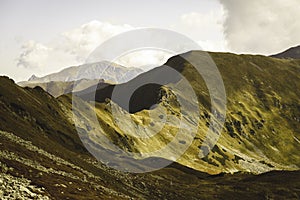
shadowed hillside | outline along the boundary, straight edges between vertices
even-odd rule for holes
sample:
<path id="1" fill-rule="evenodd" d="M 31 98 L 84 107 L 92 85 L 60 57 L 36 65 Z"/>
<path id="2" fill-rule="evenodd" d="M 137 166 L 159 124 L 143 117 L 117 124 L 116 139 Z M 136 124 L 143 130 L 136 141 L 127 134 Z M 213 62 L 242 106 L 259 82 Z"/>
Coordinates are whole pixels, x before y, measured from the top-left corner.
<path id="1" fill-rule="evenodd" d="M 288 49 L 283 52 L 273 55 L 271 56 L 277 58 L 282 58 L 289 59 L 287 58 L 294 59 L 300 59 L 300 46 L 295 46 L 297 47 L 293 47 Z"/>
<path id="2" fill-rule="evenodd" d="M 209 94 L 204 82 L 189 63 L 177 56 L 169 60 L 167 64 L 188 78 L 196 94 L 199 102 L 200 122 L 195 124 L 189 116 L 194 107 L 189 107 L 182 112 L 178 103 L 178 97 L 188 102 L 194 99 L 180 92 L 175 94 L 170 88 L 181 81 L 181 77 L 168 77 L 162 73 L 163 68 L 157 68 L 147 73 L 153 73 L 166 82 L 142 87 L 133 95 L 129 111 L 124 109 L 114 102 L 109 100 L 112 86 L 104 87 L 99 85 L 97 93 L 99 102 L 90 102 L 85 99 L 97 86 L 79 93 L 83 99 L 70 95 L 65 95 L 55 98 L 39 87 L 31 88 L 22 88 L 6 77 L 0 77 L 0 198 L 5 199 L 21 198 L 28 199 L 197 199 L 298 199 L 300 195 L 299 150 L 299 92 L 294 88 L 299 88 L 299 70 L 300 62 L 296 60 L 284 60 L 259 56 L 210 53 L 216 63 L 224 80 L 227 96 L 227 117 L 221 136 L 216 145 L 208 155 L 202 158 L 198 156 L 211 116 Z M 177 120 L 182 116 L 190 127 L 197 126 L 198 130 L 189 149 L 175 162 L 160 170 L 139 174 L 121 172 L 109 167 L 120 163 L 100 163 L 86 150 L 78 128 L 86 133 L 84 138 L 96 146 L 98 141 L 93 137 L 99 130 L 99 126 L 106 130 L 105 134 L 114 144 L 129 152 L 145 153 L 159 148 L 169 142 L 176 133 L 178 126 Z M 169 161 L 170 157 L 166 154 L 159 157 L 140 157 L 127 162 L 128 167 L 143 169 L 145 163 L 156 165 L 157 163 Z M 134 134 L 150 134 L 131 128 L 135 126 L 150 131 L 162 127 L 158 133 L 149 141 L 133 138 Z M 111 113 L 111 108 L 116 108 L 133 119 L 134 125 L 121 120 L 117 123 Z M 72 103 L 80 103 L 85 110 L 95 111 L 97 117 L 97 125 L 86 119 L 86 113 L 74 108 Z M 136 81 L 142 77 L 153 77 L 145 73 L 121 87 L 131 84 L 135 85 Z M 152 117 L 160 119 L 166 116 L 168 124 L 162 125 L 161 120 L 153 121 Z M 197 57 L 198 52 L 188 52 L 192 59 Z M 115 160 L 121 159 L 119 152 L 114 152 Z M 185 144 L 185 138 L 178 140 L 178 144 Z M 102 145 L 101 150 L 111 151 Z M 162 109 L 166 109 L 167 115 L 162 114 Z M 232 174 L 226 172 L 237 172 Z"/>
<path id="3" fill-rule="evenodd" d="M 223 79 L 227 95 L 227 116 L 222 133 L 217 144 L 206 157 L 199 159 L 198 154 L 206 136 L 211 116 L 209 92 L 202 78 L 190 63 L 178 56 L 169 59 L 165 66 L 159 67 L 138 76 L 127 83 L 119 85 L 112 85 L 93 91 L 89 90 L 75 93 L 83 99 L 90 101 L 96 100 L 97 115 L 102 128 L 114 143 L 126 150 L 142 154 L 153 151 L 169 143 L 170 137 L 174 137 L 179 123 L 177 122 L 181 117 L 186 118 L 185 124 L 198 130 L 190 147 L 178 161 L 182 164 L 198 170 L 210 173 L 245 171 L 260 173 L 273 170 L 292 170 L 299 169 L 300 157 L 299 153 L 300 149 L 300 112 L 299 91 L 294 88 L 300 88 L 300 62 L 296 60 L 282 60 L 263 56 L 245 55 L 238 55 L 227 53 L 209 53 L 219 69 Z M 182 74 L 191 84 L 197 96 L 199 107 L 200 118 L 199 123 L 190 119 L 195 107 L 182 111 L 178 102 L 178 97 L 184 99 L 185 102 L 189 102 L 193 99 L 186 94 L 185 90 L 177 91 L 176 95 L 169 88 L 182 82 L 182 77 L 168 74 L 167 65 Z M 108 108 L 115 106 L 123 113 L 128 113 L 133 120 L 132 124 L 120 118 L 117 123 L 112 115 L 112 111 Z M 128 93 L 139 84 L 151 78 L 154 82 L 159 80 L 163 84 L 149 84 L 138 87 L 131 97 L 129 103 L 129 110 L 126 106 L 126 100 L 121 98 Z M 201 64 L 202 61 L 198 59 L 202 52 L 193 51 L 183 55 L 188 59 Z M 132 135 L 149 135 L 149 131 L 159 130 L 155 127 L 164 127 L 159 133 L 150 139 L 136 138 Z M 163 125 L 158 118 L 153 121 L 150 116 L 164 116 L 163 109 L 168 110 L 167 124 Z M 120 93 L 112 102 L 108 101 L 117 86 Z M 176 154 L 176 148 L 163 157 L 167 159 L 172 159 L 172 153 Z M 92 130 L 87 132 L 87 136 L 92 134 L 97 125 L 91 123 Z M 183 143 L 189 139 L 178 141 L 178 144 Z M 134 128 L 136 123 L 140 128 Z M 119 127 L 133 127 L 123 129 Z"/>
<path id="4" fill-rule="evenodd" d="M 105 83 L 103 79 L 97 79 L 91 80 L 85 79 L 81 79 L 77 81 L 70 81 L 66 82 L 62 81 L 39 82 L 21 82 L 17 84 L 23 87 L 28 87 L 33 88 L 37 86 L 41 87 L 44 90 L 53 96 L 56 97 L 73 92 L 77 92 L 73 90 L 75 86 L 79 92 L 80 91 L 91 87 L 92 87 L 97 84 L 102 85 L 110 85 L 107 83 Z M 79 83 L 81 87 L 76 87 Z"/>

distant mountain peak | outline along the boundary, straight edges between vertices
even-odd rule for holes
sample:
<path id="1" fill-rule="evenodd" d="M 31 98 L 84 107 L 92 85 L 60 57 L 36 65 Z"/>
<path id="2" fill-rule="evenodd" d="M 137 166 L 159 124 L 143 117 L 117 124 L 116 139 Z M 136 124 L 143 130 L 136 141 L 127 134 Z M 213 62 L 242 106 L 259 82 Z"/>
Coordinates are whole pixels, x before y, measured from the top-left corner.
<path id="1" fill-rule="evenodd" d="M 33 74 L 28 80 L 29 81 L 33 81 L 39 78 L 38 76 L 37 78 L 37 76 Z"/>
<path id="2" fill-rule="evenodd" d="M 90 63 L 66 68 L 58 72 L 47 75 L 42 77 L 38 77 L 34 75 L 31 76 L 28 81 L 32 83 L 42 83 L 54 81 L 59 81 L 66 82 L 75 81 L 83 79 L 95 80 L 96 79 L 103 79 L 110 82 L 117 83 L 127 82 L 139 74 L 143 72 L 143 70 L 139 68 L 135 68 L 131 67 L 129 68 L 113 63 L 106 61 L 101 61 L 103 62 Z"/>
<path id="3" fill-rule="evenodd" d="M 300 59 L 300 45 L 297 46 L 293 47 L 292 47 L 280 53 L 273 55 L 271 55 L 271 57 L 282 58 Z"/>
<path id="4" fill-rule="evenodd" d="M 47 75 L 42 77 L 38 77 L 34 75 L 31 76 L 28 81 L 18 82 L 18 85 L 23 87 L 27 86 L 28 87 L 34 88 L 35 86 L 39 86 L 52 95 L 56 97 L 73 91 L 82 90 L 101 83 L 123 83 L 128 81 L 132 79 L 143 72 L 143 70 L 139 68 L 130 67 L 126 67 L 107 61 L 102 61 L 100 62 L 90 63 L 77 66 L 68 67 L 58 72 Z M 74 88 L 74 82 L 76 82 L 76 88 Z"/>

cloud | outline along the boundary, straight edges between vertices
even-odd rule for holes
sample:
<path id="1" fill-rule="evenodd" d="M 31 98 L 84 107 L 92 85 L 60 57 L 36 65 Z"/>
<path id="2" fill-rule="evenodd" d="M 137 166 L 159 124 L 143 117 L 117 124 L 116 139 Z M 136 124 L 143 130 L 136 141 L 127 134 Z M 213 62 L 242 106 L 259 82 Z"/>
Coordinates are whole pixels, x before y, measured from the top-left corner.
<path id="1" fill-rule="evenodd" d="M 227 52 L 228 50 L 227 43 L 225 39 L 221 39 L 223 40 L 203 40 L 197 41 L 197 42 L 203 50 L 217 52 Z"/>
<path id="2" fill-rule="evenodd" d="M 200 13 L 194 12 L 188 13 L 181 15 L 178 24 L 174 25 L 174 29 L 188 36 L 198 42 L 202 49 L 210 51 L 227 51 L 226 42 L 224 36 L 223 24 L 224 22 L 224 12 L 221 6 L 216 8 L 205 13 Z"/>
<path id="3" fill-rule="evenodd" d="M 144 71 L 149 70 L 160 65 L 164 64 L 172 55 L 171 53 L 159 50 L 140 50 L 142 51 L 132 52 L 124 56 L 123 56 L 115 61 L 114 62 L 118 63 L 121 65 L 129 67 L 138 67 L 143 69 Z"/>
<path id="4" fill-rule="evenodd" d="M 25 68 L 30 70 L 39 76 L 49 74 L 70 66 L 76 66 L 85 63 L 87 58 L 101 43 L 117 34 L 134 29 L 134 27 L 127 25 L 113 25 L 109 23 L 96 21 L 92 21 L 77 28 L 64 32 L 47 44 L 43 44 L 32 40 L 28 41 L 22 45 L 22 51 L 18 59 L 18 66 Z M 147 70 L 164 63 L 171 55 L 168 53 L 157 50 L 138 50 L 140 51 L 130 53 L 121 57 L 114 61 L 115 62 L 127 67 L 139 67 Z"/>
<path id="5" fill-rule="evenodd" d="M 22 51 L 17 59 L 18 66 L 23 67 L 28 69 L 32 69 L 39 74 L 44 74 L 56 71 L 64 67 L 65 67 L 83 64 L 88 55 L 98 46 L 104 41 L 113 36 L 120 33 L 133 29 L 130 25 L 113 25 L 109 23 L 102 22 L 96 21 L 92 21 L 77 28 L 62 33 L 50 42 L 46 44 L 44 44 L 31 40 L 24 43 L 21 48 Z"/>
<path id="6" fill-rule="evenodd" d="M 230 0 L 219 0 L 225 9 L 226 15 L 226 19 L 224 25 L 225 36 L 229 47 L 234 52 L 271 54 L 282 51 L 284 49 L 300 44 L 300 27 L 298 19 L 300 18 L 300 5 L 299 0 L 254 0 L 250 1 Z"/>
<path id="7" fill-rule="evenodd" d="M 181 29 L 185 29 L 190 31 L 193 38 L 198 37 L 203 37 L 203 39 L 216 39 L 216 37 L 218 37 L 222 36 L 222 35 L 223 14 L 219 12 L 210 11 L 212 12 L 202 14 L 202 13 L 193 12 L 185 14 L 180 17 L 180 21 Z"/>
<path id="8" fill-rule="evenodd" d="M 79 65 L 85 63 L 87 58 L 101 43 L 115 35 L 127 31 L 135 29 L 135 27 L 126 24 L 120 25 L 111 24 L 107 22 L 92 21 L 76 28 L 63 32 L 47 43 L 42 43 L 32 40 L 26 42 L 22 45 L 21 52 L 18 58 L 17 57 L 18 66 L 30 70 L 37 75 L 40 76 L 58 71 L 66 67 Z M 183 14 L 185 15 L 180 16 L 178 23 L 172 29 L 188 36 L 192 39 L 198 42 L 201 47 L 206 50 L 217 51 L 224 51 L 226 46 L 223 34 L 223 29 L 222 22 L 224 13 L 219 8 L 216 10 L 202 14 L 194 12 Z M 146 70 L 165 63 L 168 58 L 172 56 L 171 54 L 157 50 L 143 50 L 136 52 L 130 53 L 113 62 L 115 62 L 124 66 L 133 67 L 140 67 Z"/>
<path id="9" fill-rule="evenodd" d="M 63 41 L 58 47 L 60 49 L 65 49 L 70 54 L 75 56 L 77 61 L 84 62 L 87 56 L 98 46 L 103 42 L 109 38 L 117 34 L 133 29 L 133 27 L 129 25 L 113 25 L 109 23 L 105 23 L 97 21 L 92 21 L 86 24 L 85 24 L 80 27 L 73 30 L 62 33 Z"/>
<path id="10" fill-rule="evenodd" d="M 21 54 L 18 59 L 18 65 L 24 66 L 26 68 L 37 68 L 41 66 L 48 58 L 49 53 L 50 51 L 51 53 L 52 49 L 42 44 L 36 42 L 32 40 L 30 40 L 22 45 L 23 52 Z"/>

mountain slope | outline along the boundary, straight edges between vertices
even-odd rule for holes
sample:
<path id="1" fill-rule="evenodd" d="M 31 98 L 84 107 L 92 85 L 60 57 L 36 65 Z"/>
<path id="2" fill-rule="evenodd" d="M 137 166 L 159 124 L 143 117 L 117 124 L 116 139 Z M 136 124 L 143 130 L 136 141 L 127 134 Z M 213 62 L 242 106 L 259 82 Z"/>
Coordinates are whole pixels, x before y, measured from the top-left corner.
<path id="1" fill-rule="evenodd" d="M 39 195 L 46 196 L 57 199 L 67 198 L 86 199 L 105 199 L 109 198 L 120 199 L 124 199 L 135 198 L 139 199 L 158 194 L 153 191 L 149 191 L 145 190 L 146 185 L 136 185 L 131 182 L 140 183 L 151 181 L 155 181 L 149 176 L 145 178 L 119 172 L 109 168 L 103 164 L 99 163 L 86 151 L 79 138 L 76 130 L 73 124 L 72 114 L 70 109 L 71 105 L 71 99 L 67 96 L 56 99 L 38 87 L 33 89 L 29 88 L 22 88 L 14 84 L 12 80 L 1 76 L 0 81 L 0 132 L 1 144 L 0 151 L 1 181 L 5 181 L 6 185 L 10 185 L 11 189 L 7 188 L 1 188 L 0 195 L 13 195 L 9 198 L 15 198 L 22 194 L 26 197 L 31 198 Z M 23 189 L 16 189 L 15 194 L 12 188 L 21 186 L 19 185 L 23 185 Z M 185 171 L 181 172 L 175 169 L 179 173 L 185 174 Z M 7 190 L 5 194 L 2 193 L 3 189 Z M 7 180 L 15 182 L 6 182 Z"/>
<path id="2" fill-rule="evenodd" d="M 33 88 L 37 86 L 41 87 L 44 90 L 50 94 L 55 97 L 61 96 L 61 95 L 79 91 L 92 87 L 97 84 L 102 85 L 108 85 L 108 83 L 105 83 L 103 79 L 98 80 L 98 79 L 93 80 L 85 79 L 81 79 L 77 81 L 70 81 L 66 82 L 60 81 L 54 81 L 37 83 L 28 81 L 29 82 L 21 82 L 17 84 L 23 87 L 28 87 Z M 79 86 L 75 85 L 80 85 L 80 88 Z"/>
<path id="3" fill-rule="evenodd" d="M 143 72 L 143 70 L 136 68 L 127 68 L 116 64 L 103 61 L 103 62 L 94 63 L 81 65 L 81 66 L 70 67 L 56 73 L 50 74 L 46 76 L 42 77 L 37 77 L 34 75 L 31 76 L 28 81 L 22 81 L 17 84 L 23 87 L 29 87 L 33 88 L 37 86 L 42 88 L 49 93 L 55 97 L 65 94 L 73 92 L 73 88 L 77 85 L 80 85 L 74 92 L 88 88 L 98 83 L 108 82 L 119 83 L 125 82 L 133 78 L 139 74 Z"/>
<path id="4" fill-rule="evenodd" d="M 124 173 L 110 168 L 103 164 L 96 161 L 84 148 L 75 129 L 70 108 L 72 106 L 70 96 L 63 96 L 57 99 L 48 94 L 38 87 L 32 89 L 19 87 L 6 77 L 0 77 L 0 178 L 0 199 L 14 199 L 18 198 L 27 199 L 163 199 L 212 199 L 221 198 L 225 199 L 240 198 L 246 199 L 261 198 L 299 198 L 299 172 L 272 172 L 257 176 L 249 174 L 223 174 L 212 176 L 175 163 L 163 169 L 149 173 L 139 174 Z"/>
<path id="5" fill-rule="evenodd" d="M 295 46 L 297 47 L 293 47 L 288 49 L 283 52 L 273 55 L 271 55 L 271 57 L 280 58 L 287 58 L 296 59 L 300 59 L 300 46 Z"/>
<path id="6" fill-rule="evenodd" d="M 49 82 L 53 81 L 58 82 L 66 82 L 77 81 L 82 79 L 86 79 L 95 80 L 103 79 L 110 82 L 116 83 L 120 83 L 125 82 L 133 78 L 139 74 L 143 72 L 143 70 L 138 68 L 128 68 L 112 63 L 106 61 L 102 61 L 102 62 L 86 64 L 78 66 L 71 67 L 64 69 L 61 71 L 56 73 L 50 74 L 40 78 L 35 76 L 27 81 L 18 83 L 23 86 L 26 86 L 26 84 L 41 83 Z"/>
<path id="7" fill-rule="evenodd" d="M 178 96 L 188 103 L 192 99 L 183 91 L 177 91 L 176 95 L 169 88 L 181 82 L 181 77 L 169 77 L 165 72 L 166 67 L 159 67 L 138 76 L 127 83 L 118 85 L 122 95 L 129 93 L 130 89 L 148 79 L 158 80 L 163 79 L 163 84 L 150 84 L 140 87 L 131 97 L 128 109 L 121 98 L 114 99 L 114 102 L 109 101 L 116 85 L 112 85 L 99 89 L 94 93 L 89 90 L 80 92 L 76 94 L 84 100 L 89 101 L 97 100 L 96 111 L 101 128 L 106 130 L 105 134 L 116 144 L 124 150 L 135 152 L 142 155 L 156 150 L 170 142 L 170 138 L 175 137 L 180 117 L 186 118 L 185 122 L 187 126 L 198 130 L 190 147 L 177 162 L 195 169 L 210 173 L 231 172 L 242 171 L 256 173 L 260 173 L 273 170 L 297 170 L 300 166 L 300 131 L 300 104 L 299 100 L 300 92 L 294 88 L 300 88 L 300 62 L 296 60 L 281 60 L 264 56 L 240 55 L 225 53 L 209 53 L 217 65 L 223 78 L 227 94 L 227 118 L 222 132 L 217 144 L 207 156 L 203 158 L 198 157 L 201 145 L 205 139 L 211 117 L 210 102 L 208 91 L 202 78 L 189 63 L 178 56 L 172 58 L 165 64 L 179 72 L 189 80 L 198 98 L 199 104 L 200 119 L 199 123 L 187 120 L 194 112 L 193 108 L 181 112 L 177 102 Z M 121 118 L 116 120 L 112 115 L 112 108 L 119 110 L 126 115 L 130 115 L 132 122 Z M 162 110 L 168 109 L 169 115 L 167 119 L 168 124 L 164 126 L 160 119 L 151 122 L 153 116 L 164 116 Z M 178 141 L 178 146 L 161 157 L 173 160 L 172 155 L 176 155 L 181 143 L 188 141 L 188 133 L 185 141 Z M 193 51 L 184 55 L 190 59 L 200 63 L 201 52 Z M 151 140 L 134 137 L 140 135 L 149 135 L 151 131 L 156 131 L 158 127 L 164 127 Z M 97 123 L 87 122 L 92 129 L 86 133 L 87 138 L 94 134 L 93 130 L 97 130 Z M 94 138 L 90 138 L 90 143 L 102 143 Z M 151 106 L 159 104 L 155 108 Z"/>

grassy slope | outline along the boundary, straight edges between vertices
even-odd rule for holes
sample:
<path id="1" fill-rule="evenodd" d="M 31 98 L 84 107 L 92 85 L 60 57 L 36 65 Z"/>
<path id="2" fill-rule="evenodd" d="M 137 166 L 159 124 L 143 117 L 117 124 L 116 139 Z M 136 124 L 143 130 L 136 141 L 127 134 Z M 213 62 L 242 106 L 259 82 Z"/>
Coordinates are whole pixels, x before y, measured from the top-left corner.
<path id="1" fill-rule="evenodd" d="M 255 173 L 261 173 L 266 171 L 283 169 L 290 170 L 299 169 L 300 157 L 299 153 L 300 147 L 299 143 L 300 133 L 300 113 L 299 90 L 295 89 L 300 87 L 300 62 L 296 60 L 288 60 L 272 58 L 263 56 L 245 55 L 238 55 L 227 53 L 210 53 L 221 73 L 227 93 L 227 118 L 220 139 L 211 153 L 202 159 L 198 158 L 199 149 L 205 137 L 210 117 L 210 103 L 208 91 L 200 75 L 187 63 L 178 56 L 170 59 L 167 64 L 182 73 L 191 83 L 198 97 L 200 117 L 197 134 L 191 146 L 179 160 L 180 163 L 201 171 L 212 173 L 243 171 L 249 171 Z M 144 153 L 158 149 L 171 141 L 177 130 L 179 124 L 169 123 L 156 135 L 149 140 L 137 139 L 131 135 L 148 134 L 135 128 L 130 129 L 127 121 L 122 124 L 121 119 L 121 126 L 128 128 L 122 130 L 112 117 L 109 108 L 111 103 L 104 103 L 105 98 L 109 97 L 114 86 L 110 86 L 97 92 L 96 97 L 101 102 L 97 108 L 99 122 L 113 142 L 124 149 Z M 180 117 L 180 109 L 176 103 L 176 99 L 167 88 L 174 83 L 170 83 L 158 90 L 157 86 L 142 88 L 131 100 L 136 104 L 141 104 L 132 110 L 138 111 L 130 115 L 134 122 L 151 130 L 155 130 L 155 123 L 160 126 L 156 121 L 149 126 L 151 120 L 148 116 L 160 116 L 160 109 L 146 110 L 139 111 L 148 106 L 146 102 L 150 99 L 153 105 L 155 99 L 159 99 L 157 95 L 168 94 L 168 98 L 159 101 L 161 107 L 167 107 L 173 117 L 171 121 Z M 122 86 L 124 90 L 148 75 L 143 74 Z M 191 59 L 197 60 L 199 52 L 190 52 L 186 55 Z M 183 92 L 178 94 L 182 98 L 188 102 L 191 98 Z M 172 149 L 169 154 L 161 156 L 170 160 L 172 153 L 176 153 L 176 149 Z M 160 67 L 149 72 L 159 74 Z M 82 98 L 89 98 L 88 94 Z M 191 110 L 187 110 L 187 117 Z M 190 126 L 195 126 L 187 121 Z M 99 125 L 92 124 L 95 128 Z M 162 78 L 166 75 L 162 74 Z"/>
<path id="2" fill-rule="evenodd" d="M 184 198 L 195 199 L 203 198 L 210 199 L 221 198 L 225 199 L 240 198 L 246 199 L 261 198 L 299 198 L 299 172 L 272 172 L 256 176 L 249 174 L 240 174 L 211 176 L 185 167 L 175 163 L 165 169 L 140 175 L 123 173 L 116 171 L 96 162 L 85 150 L 77 134 L 71 118 L 71 100 L 69 96 L 64 96 L 56 99 L 46 93 L 40 88 L 31 89 L 18 87 L 10 79 L 0 77 L 0 129 L 5 131 L 0 132 L 1 143 L 0 152 L 1 172 L 19 178 L 23 177 L 32 181 L 31 184 L 39 188 L 45 187 L 43 194 L 56 199 L 68 198 L 83 199 L 105 199 L 109 198 L 118 199 L 130 198 L 144 199 L 160 199 L 164 197 L 171 199 L 180 199 Z M 181 159 L 180 163 L 212 173 L 217 173 L 221 171 L 242 170 L 251 169 L 247 163 L 243 169 L 242 161 L 247 157 L 236 157 L 246 155 L 259 160 L 264 168 L 270 170 L 294 164 L 299 164 L 299 144 L 294 137 L 299 138 L 299 93 L 293 88 L 299 88 L 299 62 L 267 58 L 260 56 L 238 56 L 230 54 L 211 54 L 219 67 L 224 79 L 228 97 L 228 124 L 225 128 L 217 146 L 207 158 L 194 162 L 191 158 L 198 149 L 197 140 Z M 97 111 L 99 119 L 103 126 L 114 125 L 109 114 L 109 110 L 105 110 L 105 103 L 97 104 Z M 149 111 L 144 110 L 132 115 L 136 122 L 143 124 L 148 124 Z M 202 105 L 201 110 L 201 117 L 200 130 L 205 130 L 209 112 L 207 105 Z M 118 131 L 122 139 L 126 134 L 114 128 L 109 133 L 117 144 L 124 148 L 128 147 L 127 143 L 117 137 L 113 137 Z M 160 144 L 168 141 L 163 134 L 159 134 L 152 144 L 153 148 L 158 148 Z M 167 101 L 162 101 L 161 105 L 170 105 L 170 112 L 175 114 L 178 110 L 172 98 Z M 129 148 L 137 151 L 150 149 L 142 149 L 137 140 Z M 259 154 L 250 146 L 255 144 L 259 149 Z M 200 99 L 208 101 L 204 91 Z M 205 87 L 197 84 L 200 90 L 205 91 Z M 186 68 L 186 76 L 193 72 Z M 254 135 L 250 134 L 250 128 L 254 130 Z M 199 138 L 203 137 L 203 133 L 199 131 Z M 164 88 L 165 93 L 171 92 Z M 241 128 L 235 120 L 241 123 Z M 156 113 L 156 109 L 150 111 Z"/>
<path id="3" fill-rule="evenodd" d="M 41 87 L 44 90 L 50 94 L 55 97 L 61 96 L 61 95 L 73 92 L 74 89 L 75 91 L 74 84 L 74 83 L 79 84 L 80 84 L 80 87 L 76 87 L 77 90 L 82 90 L 90 87 L 98 83 L 99 82 L 103 82 L 103 80 L 91 80 L 84 79 L 74 82 L 75 81 L 66 82 L 60 81 L 40 82 L 21 82 L 17 84 L 21 86 L 22 87 L 28 87 L 33 88 L 37 86 Z"/>

